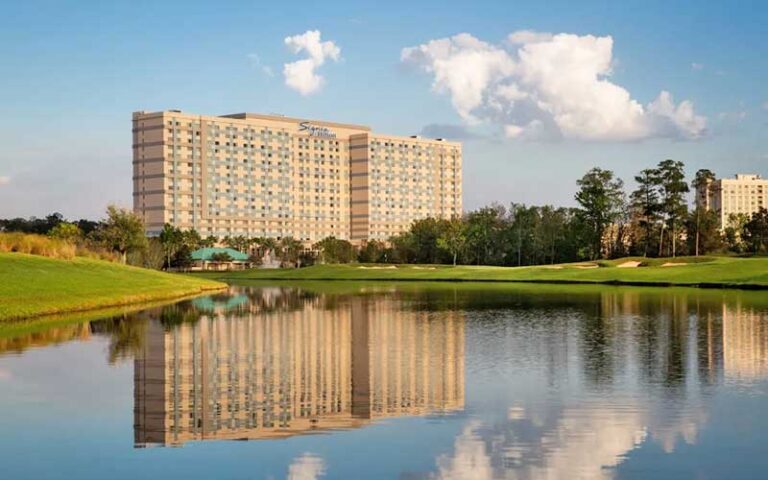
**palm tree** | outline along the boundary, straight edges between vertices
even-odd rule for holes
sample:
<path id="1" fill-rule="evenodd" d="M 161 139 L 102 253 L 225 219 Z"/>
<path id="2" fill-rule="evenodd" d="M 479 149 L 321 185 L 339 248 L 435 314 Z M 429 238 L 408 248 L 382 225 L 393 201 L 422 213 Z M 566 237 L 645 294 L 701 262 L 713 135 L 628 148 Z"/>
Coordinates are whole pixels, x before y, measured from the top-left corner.
<path id="1" fill-rule="evenodd" d="M 262 239 L 261 246 L 263 250 L 263 255 L 266 255 L 271 252 L 277 254 L 278 242 L 273 238 L 266 237 Z"/>
<path id="2" fill-rule="evenodd" d="M 303 248 L 302 242 L 291 237 L 285 237 L 280 242 L 278 254 L 283 264 L 294 264 L 297 268 L 301 266 L 301 261 L 300 259 Z"/>

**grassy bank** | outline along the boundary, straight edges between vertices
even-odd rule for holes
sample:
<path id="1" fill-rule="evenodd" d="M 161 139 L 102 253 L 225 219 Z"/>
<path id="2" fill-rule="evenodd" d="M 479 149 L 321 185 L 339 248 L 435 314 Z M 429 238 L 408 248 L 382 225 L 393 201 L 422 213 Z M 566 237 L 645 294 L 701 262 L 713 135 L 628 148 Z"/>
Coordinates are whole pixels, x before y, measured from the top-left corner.
<path id="1" fill-rule="evenodd" d="M 395 266 L 379 265 L 322 265 L 299 269 L 272 270 L 260 269 L 232 272 L 220 272 L 203 274 L 207 277 L 225 280 L 308 280 L 321 281 L 336 280 L 417 281 L 523 282 L 609 284 L 651 286 L 668 286 L 672 285 L 696 287 L 768 289 L 768 258 L 698 257 L 685 257 L 674 259 L 658 259 L 648 260 L 633 258 L 593 263 L 589 262 L 551 266 L 515 267 L 400 265 Z M 639 262 L 640 266 L 628 267 Z"/>
<path id="2" fill-rule="evenodd" d="M 0 253 L 0 321 L 35 316 L 55 314 L 162 300 L 196 294 L 208 290 L 223 288 L 223 284 L 207 279 L 171 274 L 81 257 L 66 260 L 16 253 Z"/>

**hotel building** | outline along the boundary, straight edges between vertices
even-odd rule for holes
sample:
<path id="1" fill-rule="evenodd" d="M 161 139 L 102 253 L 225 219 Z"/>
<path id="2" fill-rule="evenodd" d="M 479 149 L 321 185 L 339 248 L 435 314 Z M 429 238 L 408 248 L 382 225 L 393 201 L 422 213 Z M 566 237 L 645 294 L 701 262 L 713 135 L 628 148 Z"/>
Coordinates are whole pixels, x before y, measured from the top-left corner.
<path id="1" fill-rule="evenodd" d="M 728 227 L 730 216 L 742 214 L 750 216 L 761 208 L 768 208 L 768 181 L 755 174 L 736 174 L 734 178 L 718 179 L 704 187 L 699 188 L 696 194 L 697 204 L 708 210 L 715 210 L 719 216 L 720 229 Z"/>
<path id="2" fill-rule="evenodd" d="M 377 135 L 366 126 L 247 113 L 218 116 L 194 115 L 171 110 L 159 112 L 134 112 L 133 117 L 133 189 L 134 211 L 143 218 L 148 234 L 157 234 L 166 222 L 182 229 L 195 228 L 202 236 L 293 237 L 309 243 L 331 236 L 352 241 L 383 240 L 408 229 L 413 220 L 428 217 L 450 218 L 462 214 L 462 144 L 439 139 Z"/>

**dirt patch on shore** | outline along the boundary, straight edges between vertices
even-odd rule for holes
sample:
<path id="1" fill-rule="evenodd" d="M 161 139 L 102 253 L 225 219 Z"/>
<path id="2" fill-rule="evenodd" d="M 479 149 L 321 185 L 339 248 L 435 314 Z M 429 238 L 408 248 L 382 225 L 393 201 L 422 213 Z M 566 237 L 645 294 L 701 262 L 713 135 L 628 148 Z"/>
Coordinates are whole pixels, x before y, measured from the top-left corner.
<path id="1" fill-rule="evenodd" d="M 617 268 L 636 268 L 640 266 L 642 262 L 638 261 L 627 261 L 617 265 Z"/>

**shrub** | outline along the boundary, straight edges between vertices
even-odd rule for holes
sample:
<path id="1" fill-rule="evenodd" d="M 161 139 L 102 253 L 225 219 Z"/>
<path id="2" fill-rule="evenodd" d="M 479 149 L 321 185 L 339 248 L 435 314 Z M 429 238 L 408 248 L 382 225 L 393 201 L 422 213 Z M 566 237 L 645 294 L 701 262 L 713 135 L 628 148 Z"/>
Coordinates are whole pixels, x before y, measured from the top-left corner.
<path id="1" fill-rule="evenodd" d="M 60 259 L 71 259 L 76 256 L 111 261 L 117 261 L 116 254 L 82 240 L 77 240 L 58 238 L 35 234 L 27 234 L 19 232 L 10 232 L 6 233 L 0 232 L 0 252 L 9 252 L 22 253 Z"/>
<path id="2" fill-rule="evenodd" d="M 63 239 L 51 238 L 42 235 L 13 232 L 11 233 L 0 233 L 0 252 L 16 252 L 62 259 L 69 259 L 74 258 L 76 251 L 76 247 L 74 243 Z"/>

